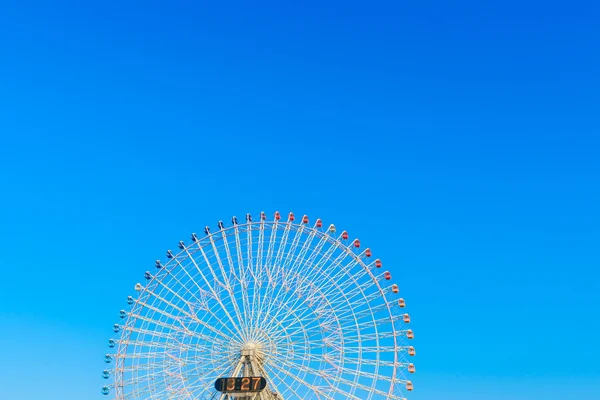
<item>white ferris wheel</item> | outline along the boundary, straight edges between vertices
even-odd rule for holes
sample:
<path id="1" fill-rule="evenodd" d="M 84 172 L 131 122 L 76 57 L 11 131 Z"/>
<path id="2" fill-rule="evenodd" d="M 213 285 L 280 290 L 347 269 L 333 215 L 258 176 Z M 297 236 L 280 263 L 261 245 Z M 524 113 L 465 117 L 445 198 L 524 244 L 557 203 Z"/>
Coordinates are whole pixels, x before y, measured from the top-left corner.
<path id="1" fill-rule="evenodd" d="M 404 312 L 405 302 L 399 295 L 398 285 L 391 283 L 391 275 L 358 239 L 350 240 L 347 231 L 339 232 L 334 225 L 324 226 L 320 218 L 310 225 L 307 215 L 296 221 L 293 213 L 282 219 L 278 211 L 271 221 L 263 211 L 254 221 L 249 213 L 243 222 L 234 217 L 230 226 L 220 222 L 215 230 L 205 227 L 204 234 L 192 234 L 190 243 L 179 242 L 178 251 L 167 251 L 167 261 L 156 261 L 154 272 L 145 272 L 145 283 L 135 284 L 136 295 L 127 298 L 128 307 L 120 312 L 121 322 L 113 326 L 116 337 L 108 341 L 112 352 L 104 357 L 107 366 L 102 375 L 107 381 L 101 392 L 117 400 L 134 399 L 244 399 L 314 399 L 333 400 L 402 399 L 414 386 L 406 377 L 416 369 L 408 358 L 415 355 L 414 347 L 407 345 L 414 333 L 408 327 L 411 318 Z"/>

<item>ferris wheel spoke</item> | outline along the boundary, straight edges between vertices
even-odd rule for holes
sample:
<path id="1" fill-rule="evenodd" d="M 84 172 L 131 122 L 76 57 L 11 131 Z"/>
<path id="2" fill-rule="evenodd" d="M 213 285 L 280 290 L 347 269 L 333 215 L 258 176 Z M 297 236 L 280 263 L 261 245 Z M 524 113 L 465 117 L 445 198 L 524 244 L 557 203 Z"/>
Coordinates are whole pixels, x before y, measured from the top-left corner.
<path id="1" fill-rule="evenodd" d="M 183 325 L 178 326 L 144 316 L 138 315 L 136 318 L 142 321 L 158 326 L 169 329 L 170 332 L 174 332 L 194 337 L 211 342 L 220 342 L 213 336 L 209 336 L 203 335 L 195 331 L 192 331 Z M 126 329 L 140 333 L 142 331 L 133 326 L 129 327 L 125 327 L 122 329 Z M 151 331 L 145 330 L 149 334 L 153 336 L 157 336 L 155 331 Z M 166 335 L 167 338 L 172 338 L 168 335 Z M 222 338 L 221 343 L 225 343 Z"/>
<path id="2" fill-rule="evenodd" d="M 380 325 L 392 323 L 401 320 L 401 316 L 399 315 L 395 315 L 391 317 L 382 317 L 368 321 L 360 322 L 358 325 L 361 329 L 365 329 L 369 327 L 376 327 Z"/>
<path id="3" fill-rule="evenodd" d="M 275 256 L 272 266 L 274 271 L 275 280 L 279 281 L 282 270 L 282 261 L 284 257 L 288 252 L 287 246 L 291 229 L 291 223 L 292 222 L 288 221 L 282 224 L 284 227 L 281 239 L 278 244 L 277 250 Z"/>
<path id="4" fill-rule="evenodd" d="M 345 344 L 351 344 L 361 342 L 367 343 L 367 342 L 380 340 L 389 339 L 396 337 L 400 335 L 397 331 L 380 331 L 377 333 L 364 333 L 359 337 L 350 335 L 344 338 Z"/>
<path id="5" fill-rule="evenodd" d="M 306 288 L 308 288 L 308 292 L 304 293 L 297 293 L 297 297 L 291 301 L 290 309 L 294 309 L 298 307 L 304 306 L 304 313 L 314 312 L 314 304 L 316 297 L 314 296 L 320 295 L 322 298 L 322 295 L 319 288 L 314 286 L 308 281 L 303 281 L 302 284 Z"/>
<path id="6" fill-rule="evenodd" d="M 251 314 L 249 324 L 253 332 L 256 332 L 258 328 L 258 320 L 257 315 L 259 312 L 261 306 L 262 292 L 263 285 L 266 283 L 268 286 L 269 278 L 265 283 L 264 276 L 267 275 L 266 269 L 263 265 L 264 245 L 265 232 L 264 231 L 265 222 L 261 219 L 258 228 L 258 237 L 256 251 L 256 258 L 254 263 L 255 267 L 255 271 L 254 273 L 255 279 L 253 287 Z M 253 249 L 250 239 L 249 241 L 249 248 Z M 251 229 L 249 226 L 249 235 L 253 234 Z"/>
<path id="7" fill-rule="evenodd" d="M 327 262 L 332 261 L 332 258 L 337 251 L 342 250 L 339 246 L 340 243 L 329 235 L 329 233 L 323 233 L 323 240 L 329 245 L 325 251 L 321 256 L 314 264 L 314 269 L 322 270 L 322 268 Z"/>
<path id="8" fill-rule="evenodd" d="M 236 224 L 233 228 L 234 230 L 235 246 L 237 258 L 238 268 L 241 280 L 242 288 L 247 285 L 246 270 L 244 263 L 240 238 L 239 233 L 238 225 Z"/>
<path id="9" fill-rule="evenodd" d="M 277 249 L 273 266 L 275 273 L 276 279 L 278 279 L 280 273 L 282 268 L 282 262 L 283 258 L 287 253 L 287 243 L 289 238 L 289 234 L 291 230 L 291 222 L 288 220 L 284 225 L 283 233 Z"/>
<path id="10" fill-rule="evenodd" d="M 345 265 L 340 262 L 352 254 L 347 248 L 342 248 L 338 247 L 337 243 L 329 243 L 330 247 L 323 257 L 315 264 L 315 269 L 322 270 L 325 265 L 340 266 L 339 270 L 333 269 L 334 273 L 333 276 L 337 276 L 344 275 L 353 268 L 356 264 L 356 260 L 352 258 L 350 264 Z M 337 249 L 341 251 L 336 257 L 332 259 Z"/>
<path id="11" fill-rule="evenodd" d="M 157 386 L 147 386 L 139 388 L 134 389 L 130 394 L 125 395 L 124 399 L 136 399 L 147 394 L 151 394 L 151 398 L 161 398 L 160 396 L 164 395 L 167 391 L 166 386 L 162 387 L 163 386 Z M 133 385 L 135 386 L 139 383 L 130 383 L 125 386 Z"/>
<path id="12" fill-rule="evenodd" d="M 236 361 L 238 360 L 234 360 L 228 357 L 223 357 L 221 361 L 218 363 L 214 363 L 213 361 L 213 366 L 211 369 L 203 371 L 202 373 L 206 374 L 211 375 L 216 372 L 220 372 L 225 371 L 229 369 L 233 369 L 233 365 L 238 362 Z M 191 361 L 201 361 L 199 362 L 206 361 L 201 357 L 199 356 L 196 360 L 192 359 Z M 227 368 L 230 367 L 232 368 Z"/>
<path id="13" fill-rule="evenodd" d="M 135 346 L 142 347 L 150 349 L 157 349 L 155 350 L 164 349 L 175 348 L 179 349 L 179 347 L 174 347 L 171 343 L 167 342 L 162 343 L 154 341 L 138 340 L 118 340 L 116 343 L 127 346 Z"/>
<path id="14" fill-rule="evenodd" d="M 290 373 L 289 371 L 284 368 L 287 364 L 284 364 L 277 368 L 277 372 L 290 378 L 303 386 L 308 389 L 313 391 L 315 394 L 320 395 L 329 400 L 335 400 L 334 398 L 328 395 L 324 392 L 320 388 L 305 381 L 299 378 L 295 375 Z M 298 399 L 302 399 L 302 396 L 298 395 L 298 394 L 283 378 L 279 381 L 285 386 L 293 393 L 297 396 Z M 273 366 L 269 366 L 268 369 L 273 371 L 274 367 Z"/>
<path id="15" fill-rule="evenodd" d="M 287 395 L 287 392 L 291 392 L 297 399 L 302 399 L 302 396 L 296 391 L 298 390 L 294 388 L 284 380 L 281 380 L 280 382 L 281 386 L 283 386 L 287 389 L 286 392 Z M 316 390 L 314 390 L 315 394 L 318 396 L 321 394 Z M 280 389 L 276 389 L 278 393 L 282 393 L 278 390 Z"/>
<path id="16" fill-rule="evenodd" d="M 381 367 L 390 367 L 388 368 L 399 367 L 404 368 L 408 367 L 411 363 L 407 362 L 401 362 L 380 360 L 378 361 L 367 358 L 351 357 L 344 357 L 344 362 L 348 364 L 368 366 L 373 366 L 378 365 Z M 390 377 L 386 376 L 380 376 L 375 378 L 390 381 L 394 380 Z M 361 374 L 369 374 L 363 371 Z M 328 356 L 323 356 L 326 358 Z"/>
<path id="17" fill-rule="evenodd" d="M 221 309 L 236 331 L 238 335 L 243 336 L 242 331 L 238 327 L 239 325 L 235 323 L 229 312 L 220 300 L 220 298 L 216 292 L 214 287 L 211 285 L 206 277 L 202 272 L 199 266 L 196 261 L 191 255 L 187 247 L 185 247 L 184 250 L 207 286 L 213 295 Z M 217 282 L 219 282 L 201 245 L 197 240 L 196 244 L 202 255 L 211 273 Z M 178 263 L 181 268 L 181 265 L 178 261 Z M 225 328 L 229 325 L 224 325 Z"/>
<path id="18" fill-rule="evenodd" d="M 138 387 L 136 388 L 143 387 L 146 383 L 146 387 L 150 385 L 154 380 L 161 379 L 162 374 L 152 370 L 152 372 L 149 372 L 140 377 L 133 377 L 129 379 L 121 381 L 115 383 L 115 388 L 126 387 Z M 142 372 L 146 371 L 142 369 L 137 373 Z M 128 371 L 127 369 L 122 372 Z"/>
<path id="19" fill-rule="evenodd" d="M 238 321 L 238 324 L 242 327 L 246 326 L 246 321 L 242 316 L 238 305 L 237 300 L 234 295 L 234 288 L 233 284 L 229 281 L 229 277 L 224 268 L 222 261 L 220 257 L 220 253 L 217 248 L 213 239 L 213 235 L 209 235 L 210 242 L 215 256 L 218 264 L 227 289 L 227 291 L 230 297 L 231 303 L 234 309 L 234 312 Z"/>
<path id="20" fill-rule="evenodd" d="M 258 314 L 256 318 L 257 323 L 254 325 L 258 325 L 263 318 L 265 303 L 268 306 L 270 299 L 270 295 L 269 293 L 275 283 L 272 268 L 272 262 L 275 244 L 277 240 L 278 220 L 271 224 L 271 231 L 269 239 L 269 243 L 265 257 L 264 270 L 267 276 L 267 283 L 261 296 L 259 296 Z M 264 230 L 265 223 L 261 220 L 262 229 Z"/>
<path id="21" fill-rule="evenodd" d="M 249 330 L 254 331 L 255 327 L 253 323 L 256 304 L 257 290 L 256 288 L 260 279 L 255 264 L 259 262 L 253 258 L 253 240 L 252 225 L 250 219 L 248 218 L 246 226 L 246 252 L 247 268 L 252 278 L 251 285 L 253 289 L 249 307 L 249 313 L 246 317 L 248 322 L 247 325 Z"/>
<path id="22" fill-rule="evenodd" d="M 215 366 L 209 370 L 198 372 L 196 376 L 198 377 L 195 383 L 189 385 L 189 389 L 192 393 L 196 393 L 198 389 L 201 390 L 201 393 L 208 392 L 209 394 L 213 387 L 213 383 L 199 378 L 205 376 L 212 376 L 221 373 L 227 369 L 227 367 L 231 365 L 231 360 L 227 360 L 220 364 Z M 188 376 L 192 376 L 194 374 L 188 374 Z"/>
<path id="23" fill-rule="evenodd" d="M 146 301 L 139 300 L 138 304 L 149 310 L 153 311 L 153 312 L 165 317 L 169 319 L 179 321 L 180 319 L 179 317 L 167 312 L 162 309 L 155 307 Z M 172 303 L 155 293 L 151 289 L 147 289 L 145 293 L 152 296 L 157 300 L 162 303 L 167 304 L 172 306 Z M 182 314 L 191 318 L 195 318 L 191 314 L 178 307 L 172 307 L 177 310 L 181 312 Z M 132 314 L 134 318 L 138 316 L 136 314 Z"/>
<path id="24" fill-rule="evenodd" d="M 355 289 L 357 290 L 349 292 L 343 302 L 338 298 L 334 298 L 331 303 L 337 306 L 338 305 L 346 304 L 346 303 L 354 305 L 362 305 L 371 309 L 378 306 L 382 305 L 385 307 L 379 311 L 387 310 L 389 313 L 393 306 L 384 298 L 382 298 L 382 294 L 379 292 L 368 293 L 359 289 Z M 380 303 L 371 304 L 375 301 Z M 322 297 L 327 297 L 323 294 L 321 294 Z"/>
<path id="25" fill-rule="evenodd" d="M 229 245 L 227 231 L 226 229 L 221 229 L 220 232 L 221 232 L 223 245 L 228 263 L 229 267 L 229 273 L 239 282 L 241 282 L 241 277 L 237 275 L 240 272 L 236 271 L 236 270 L 232 256 Z"/>
<path id="26" fill-rule="evenodd" d="M 294 277 L 298 278 L 299 276 L 298 269 L 306 257 L 311 245 L 313 241 L 316 236 L 316 230 L 310 230 L 298 254 L 295 254 L 290 257 L 290 262 L 287 263 L 286 267 L 290 269 L 290 275 L 287 276 L 292 275 L 292 280 Z M 302 231 L 304 228 L 302 226 Z"/>
<path id="27" fill-rule="evenodd" d="M 329 284 L 333 287 L 337 287 L 337 282 L 334 281 L 336 280 L 331 280 L 327 283 Z M 338 296 L 343 297 L 341 298 L 346 298 L 346 294 L 342 290 L 338 291 Z M 334 317 L 339 326 L 341 326 L 339 319 L 334 310 L 333 314 Z M 358 324 L 356 318 L 354 318 L 354 322 L 356 323 L 356 327 L 360 335 L 360 329 L 358 329 Z M 337 309 L 333 307 L 329 304 L 331 310 Z M 350 308 L 351 311 L 354 316 L 354 312 L 352 308 Z M 276 314 L 274 318 L 277 319 L 278 314 Z M 329 303 L 326 296 L 325 298 L 327 303 Z M 278 310 L 280 311 L 284 308 L 283 307 Z M 348 302 L 347 298 L 345 302 Z M 353 279 L 355 278 L 350 278 Z"/>
<path id="28" fill-rule="evenodd" d="M 313 301 L 316 294 L 320 298 L 324 299 L 328 299 L 322 291 L 320 287 L 313 285 L 307 281 L 305 285 L 313 290 L 309 295 Z M 334 287 L 338 288 L 338 282 L 331 278 L 327 278 L 324 281 L 324 286 L 328 285 Z M 292 303 L 291 309 L 295 309 L 299 303 L 302 303 L 306 301 L 301 297 L 297 297 Z M 342 291 L 338 291 L 337 298 L 345 298 L 346 294 Z M 331 304 L 336 300 L 333 297 L 332 300 L 328 300 L 326 304 Z M 339 300 L 339 304 L 343 307 L 345 303 Z M 274 315 L 277 317 L 281 313 Z"/>
<path id="29" fill-rule="evenodd" d="M 282 382 L 284 383 L 278 373 L 269 368 L 266 364 L 260 365 L 259 366 L 260 375 L 267 379 L 267 386 L 268 390 L 274 391 L 280 395 L 284 394 L 279 388 L 276 382 Z M 285 396 L 282 397 L 287 400 Z"/>
<path id="30" fill-rule="evenodd" d="M 392 354 L 396 351 L 396 346 L 390 345 L 385 346 L 344 346 L 344 353 L 349 355 L 350 354 L 369 354 L 384 353 L 388 353 Z M 375 361 L 378 362 L 378 360 Z"/>
<path id="31" fill-rule="evenodd" d="M 351 264 L 356 265 L 360 265 L 363 267 L 354 275 L 355 279 L 369 278 L 359 286 L 355 286 L 351 285 L 347 286 L 343 287 L 344 290 L 351 292 L 353 296 L 358 294 L 360 292 L 364 291 L 364 288 L 369 286 L 375 283 L 375 288 L 378 290 L 372 294 L 380 297 L 386 292 L 380 287 L 379 282 L 383 281 L 385 277 L 384 272 L 377 276 L 366 266 L 362 266 L 358 259 L 357 259 Z M 333 294 L 330 290 L 327 295 Z M 337 273 L 341 277 L 341 273 Z M 346 281 L 346 286 L 349 282 Z"/>
<path id="32" fill-rule="evenodd" d="M 134 326 L 125 326 L 121 329 L 129 333 L 135 333 L 140 335 L 149 336 L 153 338 L 154 340 L 158 339 L 171 340 L 172 335 L 162 332 L 155 331 L 147 329 Z"/>
<path id="33" fill-rule="evenodd" d="M 265 269 L 269 279 L 269 283 L 268 287 L 273 284 L 272 267 L 273 264 L 272 261 L 274 250 L 275 245 L 277 241 L 278 221 L 274 221 L 271 225 L 271 232 L 269 240 L 269 245 L 267 251 L 265 263 L 266 268 Z"/>
<path id="34" fill-rule="evenodd" d="M 282 264 L 277 273 L 278 276 L 281 275 L 281 282 L 276 293 L 272 298 L 277 298 L 281 295 L 281 291 L 287 288 L 289 291 L 288 281 L 288 277 L 293 275 L 293 271 L 291 271 L 290 265 L 295 256 L 300 239 L 303 232 L 303 226 L 300 226 L 300 229 L 296 230 L 296 233 L 293 239 L 289 249 L 285 258 L 282 256 L 278 262 L 276 258 L 276 263 Z M 284 242 L 280 245 L 280 249 L 288 245 Z M 267 315 L 268 315 L 273 305 L 267 310 Z M 291 272 L 285 272 L 289 270 Z M 289 227 L 289 221 L 288 224 Z"/>
<path id="35" fill-rule="evenodd" d="M 335 392 L 356 400 L 360 400 L 362 399 L 342 390 L 336 385 L 335 385 L 330 381 L 335 381 L 340 382 L 342 379 L 328 374 L 324 371 L 318 371 L 309 367 L 296 365 L 282 358 L 278 358 L 278 362 L 281 367 L 282 372 L 295 380 L 316 391 L 318 390 L 325 398 L 332 398 L 323 391 L 314 387 L 307 382 L 297 377 L 297 375 L 291 373 L 290 370 L 296 370 L 310 374 L 313 376 L 318 376 L 324 379 L 329 385 L 324 390 Z"/>
<path id="36" fill-rule="evenodd" d="M 322 264 L 326 263 L 334 252 L 335 248 L 334 246 L 330 246 L 323 256 L 317 263 L 313 265 L 311 263 L 309 270 L 305 272 L 306 280 L 311 281 L 313 286 L 317 287 L 320 285 L 325 285 L 329 282 L 336 279 L 332 279 L 330 275 L 326 273 L 322 267 Z M 334 261 L 334 265 L 338 263 Z"/>
<path id="37" fill-rule="evenodd" d="M 216 272 L 212 265 L 200 240 L 196 240 L 194 243 L 196 244 L 195 250 L 200 252 L 206 266 L 212 277 L 212 285 L 206 276 L 199 267 L 195 259 L 191 255 L 189 250 L 187 246 L 184 246 L 183 251 L 187 256 L 186 260 L 191 261 L 197 269 L 200 275 L 205 283 L 207 288 L 218 298 L 216 294 L 216 288 L 227 286 L 222 281 Z M 212 235 L 208 234 L 207 237 L 209 243 L 212 243 Z M 179 257 L 175 257 L 175 260 L 181 268 L 182 266 L 178 258 Z M 206 243 L 206 240 L 203 241 Z"/>
<path id="38" fill-rule="evenodd" d="M 281 267 L 281 260 L 285 252 L 290 230 L 290 224 L 288 220 L 288 223 L 285 222 L 282 236 L 278 244 L 274 259 L 271 264 L 270 259 L 272 256 L 272 252 L 275 249 L 269 248 L 269 255 L 268 253 L 269 263 L 267 269 L 272 269 L 270 284 L 267 287 L 264 293 L 264 299 L 267 304 L 267 310 L 266 314 L 268 315 L 271 305 L 271 300 L 275 298 L 275 290 L 280 279 Z M 276 220 L 275 222 L 275 227 L 278 225 Z"/>
<path id="39" fill-rule="evenodd" d="M 377 315 L 377 314 L 388 310 L 390 306 L 388 303 L 384 303 L 378 304 L 371 306 L 363 301 L 355 301 L 350 303 L 356 310 L 354 316 L 359 320 L 370 317 L 374 314 Z M 343 310 L 338 314 L 339 320 L 344 320 L 348 318 L 352 318 L 352 312 L 349 310 Z M 332 305 L 337 305 L 334 301 Z M 362 307 L 364 309 L 359 309 Z"/>
<path id="40" fill-rule="evenodd" d="M 339 286 L 334 289 L 342 291 L 348 295 L 354 295 L 363 291 L 365 287 L 372 286 L 373 282 L 369 280 L 364 281 L 360 284 L 356 284 L 367 274 L 363 271 L 352 271 L 349 269 L 341 273 L 339 273 L 330 277 L 333 280 L 339 282 Z M 324 295 L 331 296 L 334 292 L 333 288 L 328 288 L 330 289 L 324 291 Z M 351 272 L 352 279 L 348 279 L 348 276 Z M 321 283 L 321 279 L 320 281 L 315 283 L 317 284 Z"/>
<path id="41" fill-rule="evenodd" d="M 261 286 L 263 281 L 262 277 L 266 269 L 263 264 L 264 250 L 265 228 L 265 224 L 261 217 L 261 219 L 258 228 L 258 236 L 257 251 L 256 264 L 255 262 L 256 268 L 256 275 L 258 278 L 259 287 Z M 256 299 L 260 301 L 260 298 Z"/>
<path id="42" fill-rule="evenodd" d="M 196 314 L 191 314 L 178 307 L 175 307 L 176 309 L 196 323 L 197 323 L 215 334 L 215 335 L 223 337 L 228 337 L 223 332 L 216 329 L 205 321 L 198 318 Z M 142 305 L 147 308 L 155 312 L 178 322 L 185 328 L 185 324 L 181 320 L 181 319 L 158 308 L 152 306 L 139 299 L 138 304 Z M 169 304 L 173 304 L 166 300 L 156 294 L 151 290 L 147 288 L 146 293 L 151 295 L 162 301 L 164 303 Z M 215 318 L 222 326 L 226 327 L 220 319 L 215 316 Z M 213 316 L 215 315 L 211 313 Z"/>
<path id="43" fill-rule="evenodd" d="M 362 270 L 354 271 L 351 269 L 359 263 L 355 260 L 352 260 L 346 265 L 342 267 L 341 261 L 347 257 L 347 254 L 342 254 L 335 259 L 330 261 L 333 266 L 340 266 L 337 272 L 332 275 L 324 274 L 316 276 L 313 281 L 313 284 L 317 286 L 326 285 L 326 279 L 339 282 L 335 289 L 331 288 L 324 290 L 324 295 L 331 296 L 334 292 L 338 294 L 338 291 L 346 291 L 351 285 L 356 283 L 358 279 L 362 278 Z M 316 264 L 314 270 L 320 270 L 321 267 Z"/>
<path id="44" fill-rule="evenodd" d="M 165 268 L 165 276 L 157 277 L 152 282 L 166 290 L 175 298 L 181 301 L 184 305 L 189 307 L 190 301 L 182 297 L 178 292 L 178 290 L 173 290 L 169 285 L 167 281 L 167 277 L 176 282 L 178 286 L 175 288 L 184 290 L 197 304 L 204 304 L 211 295 L 209 291 L 202 289 L 189 273 L 186 268 L 180 268 L 194 285 L 202 299 L 196 296 L 188 287 L 188 285 L 183 284 L 177 276 Z"/>
<path id="45" fill-rule="evenodd" d="M 213 298 L 218 302 L 219 298 L 214 298 L 213 295 L 201 288 L 189 273 L 185 267 L 182 267 L 180 263 L 180 268 L 195 286 L 200 294 L 200 295 L 205 297 L 205 299 L 200 299 L 191 291 L 189 287 L 181 282 L 176 275 L 167 270 L 166 274 L 178 284 L 178 288 L 184 289 L 186 293 L 200 305 L 200 308 L 217 320 L 221 327 L 229 331 L 233 336 L 237 334 L 231 330 L 228 325 L 223 322 L 212 310 L 212 309 L 208 304 L 208 299 Z M 196 321 L 198 320 L 196 311 L 194 305 L 188 300 L 184 299 L 181 295 L 164 283 L 163 279 L 156 279 L 155 282 L 181 301 L 189 308 L 192 314 L 192 318 Z M 202 320 L 201 324 L 206 325 Z"/>
<path id="46" fill-rule="evenodd" d="M 337 380 L 342 383 L 343 383 L 348 386 L 352 387 L 383 396 L 387 396 L 390 394 L 388 393 L 380 390 L 360 383 L 356 381 L 351 381 L 345 378 L 341 377 L 337 377 Z M 323 374 L 328 375 L 327 371 Z"/>
<path id="47" fill-rule="evenodd" d="M 314 240 L 317 235 L 317 231 L 313 229 L 308 229 L 308 232 L 300 250 L 297 255 L 294 256 L 294 264 L 298 265 L 300 261 L 305 259 L 308 252 Z M 306 231 L 305 227 L 303 226 L 301 231 Z"/>
<path id="48" fill-rule="evenodd" d="M 313 285 L 316 285 L 316 281 L 325 274 L 329 272 L 322 268 L 322 264 L 328 260 L 335 250 L 336 249 L 330 246 L 323 254 L 320 253 L 325 244 L 328 243 L 326 235 L 323 235 L 320 241 L 307 260 L 299 260 L 298 265 L 298 276 L 303 276 L 307 281 L 311 281 Z M 315 259 L 320 255 L 322 257 L 317 260 Z"/>
<path id="49" fill-rule="evenodd" d="M 305 253 L 304 256 L 305 258 L 297 260 L 298 264 L 298 273 L 303 276 L 310 275 L 311 270 L 315 263 L 315 259 L 320 255 L 323 248 L 328 242 L 327 239 L 327 235 L 317 231 L 312 230 L 313 236 L 312 241 L 316 237 L 320 238 L 315 246 L 309 254 L 310 247 Z M 308 256 L 306 259 L 307 254 Z"/>
<path id="50" fill-rule="evenodd" d="M 281 293 L 282 287 L 284 285 L 280 285 L 277 292 L 272 297 L 272 298 L 276 298 L 281 295 L 282 291 Z M 265 313 L 265 315 L 270 315 L 272 309 L 274 304 L 272 301 Z M 314 268 L 314 272 L 315 271 L 318 269 Z M 312 253 L 316 255 L 316 253 L 314 252 Z M 325 242 L 326 241 L 323 241 L 323 245 Z"/>
<path id="51" fill-rule="evenodd" d="M 306 334 L 317 335 L 321 335 L 323 331 L 323 327 L 324 327 L 323 323 L 319 323 L 310 327 L 306 328 L 305 332 Z M 302 328 L 298 328 L 287 333 L 291 336 L 294 336 L 300 334 L 298 333 L 302 333 Z M 275 324 L 275 327 L 271 327 L 271 329 L 275 329 L 278 325 L 282 330 L 288 329 L 285 325 L 280 322 L 279 322 Z"/>
<path id="52" fill-rule="evenodd" d="M 338 269 L 338 273 L 332 277 L 333 280 L 341 283 L 336 287 L 331 286 L 324 293 L 325 296 L 332 296 L 336 293 L 341 292 L 347 294 L 349 298 L 362 294 L 366 296 L 364 292 L 365 288 L 374 283 L 370 279 L 360 285 L 359 280 L 364 276 L 369 275 L 369 272 L 367 268 L 360 268 L 356 273 L 351 273 L 351 268 L 359 264 L 359 259 L 355 257 L 354 259 L 345 266 Z M 342 254 L 337 259 L 332 262 L 333 265 L 340 265 L 340 263 L 346 256 L 352 253 L 347 249 L 345 249 L 346 255 Z M 322 275 L 320 279 L 316 279 L 314 284 L 322 284 L 324 279 Z M 372 297 L 375 298 L 381 298 L 381 290 Z M 349 277 L 352 279 L 347 279 Z"/>
<path id="53" fill-rule="evenodd" d="M 247 233 L 247 250 L 248 268 L 253 278 L 251 282 L 252 292 L 252 298 L 250 308 L 250 312 L 248 316 L 250 330 L 253 336 L 259 334 L 260 330 L 256 316 L 258 308 L 259 308 L 262 295 L 261 290 L 263 286 L 263 271 L 260 269 L 261 261 L 258 251 L 260 251 L 261 243 L 258 244 L 257 255 L 256 260 L 253 259 L 252 254 L 254 248 L 252 240 L 252 229 L 250 224 L 248 224 Z M 264 224 L 261 223 L 259 235 L 264 234 L 263 229 Z M 264 235 L 262 240 L 264 241 Z"/>
<path id="54" fill-rule="evenodd" d="M 309 333 L 320 334 L 321 330 L 321 326 L 315 323 L 314 325 L 306 328 L 302 322 L 302 315 L 299 316 L 295 316 L 284 319 L 273 319 L 275 320 L 263 329 L 268 332 L 280 332 L 286 336 L 290 335 L 291 336 L 295 335 L 301 332 L 305 335 L 308 335 Z M 297 324 L 300 328 L 295 328 Z M 291 318 L 291 321 L 288 319 Z"/>
<path id="55" fill-rule="evenodd" d="M 248 289 L 249 281 L 246 273 L 246 269 L 244 265 L 244 260 L 242 251 L 243 247 L 242 247 L 240 238 L 238 225 L 234 223 L 234 227 L 235 246 L 236 250 L 238 267 L 240 275 L 240 285 L 242 305 L 244 319 L 249 319 L 249 309 L 250 305 L 249 302 Z M 242 325 L 245 329 L 244 337 L 247 338 L 248 334 L 246 325 Z"/>
<path id="56" fill-rule="evenodd" d="M 392 378 L 382 375 L 376 374 L 366 371 L 361 371 L 360 369 L 363 363 L 357 363 L 355 368 L 349 368 L 339 365 L 334 362 L 329 362 L 328 360 L 328 364 L 332 366 L 338 372 L 343 375 L 350 375 L 355 377 L 352 383 L 353 387 L 357 385 L 359 376 L 362 379 L 370 379 L 376 384 L 378 380 L 392 382 Z M 363 385 L 364 390 L 368 385 Z M 346 357 L 343 362 L 347 363 Z"/>
<path id="57" fill-rule="evenodd" d="M 290 245 L 290 247 L 287 251 L 287 253 L 282 256 L 281 276 L 282 282 L 281 286 L 284 287 L 286 286 L 287 276 L 292 272 L 290 267 L 292 266 L 291 263 L 294 259 L 298 250 L 298 246 L 304 230 L 304 226 L 300 224 L 300 227 L 295 230 L 295 234 Z"/>
<path id="58" fill-rule="evenodd" d="M 234 277 L 240 284 L 243 290 L 244 279 L 242 270 L 236 271 L 236 270 L 229 244 L 228 237 L 222 228 L 222 238 L 229 267 L 230 272 Z M 233 291 L 230 295 L 231 295 L 231 300 L 235 307 L 238 312 L 238 319 L 239 317 L 241 326 L 247 326 L 247 322 L 241 320 L 244 319 L 242 311 L 240 309 L 237 298 L 233 295 Z M 243 298 L 242 300 L 242 307 L 243 305 Z M 241 274 L 238 276 L 237 274 Z"/>
<path id="59" fill-rule="evenodd" d="M 134 392 L 148 392 L 153 389 L 156 390 L 165 379 L 161 379 L 161 373 L 157 372 L 153 372 L 140 377 L 122 380 L 116 384 L 122 387 L 135 387 Z"/>
<path id="60" fill-rule="evenodd" d="M 138 372 L 151 371 L 153 372 L 148 374 L 144 376 L 152 376 L 157 374 L 160 372 L 156 372 L 156 368 L 162 370 L 165 366 L 165 362 L 160 360 L 163 358 L 157 360 L 154 356 L 153 361 L 142 364 L 134 364 L 122 367 L 123 372 L 137 371 Z M 126 360 L 132 360 L 132 357 L 127 357 Z"/>

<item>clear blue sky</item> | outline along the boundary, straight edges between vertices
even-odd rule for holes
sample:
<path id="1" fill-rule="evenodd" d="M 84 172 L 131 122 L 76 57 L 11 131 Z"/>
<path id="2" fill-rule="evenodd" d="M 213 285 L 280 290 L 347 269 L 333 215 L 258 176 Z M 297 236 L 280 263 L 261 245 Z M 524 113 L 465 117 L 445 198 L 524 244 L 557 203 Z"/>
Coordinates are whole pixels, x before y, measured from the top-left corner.
<path id="1" fill-rule="evenodd" d="M 285 6 L 276 3 L 200 5 L 195 2 L 136 2 L 54 3 L 19 0 L 3 3 L 0 17 L 0 247 L 2 258 L 0 301 L 0 398 L 14 400 L 75 400 L 100 398 L 102 360 L 112 326 L 134 285 L 164 252 L 195 231 L 235 214 L 282 211 L 309 215 L 347 229 L 384 260 L 400 284 L 412 316 L 417 348 L 414 400 L 599 399 L 600 257 L 600 15 L 596 2 L 465 2 L 452 6 L 439 2 L 319 2 Z"/>

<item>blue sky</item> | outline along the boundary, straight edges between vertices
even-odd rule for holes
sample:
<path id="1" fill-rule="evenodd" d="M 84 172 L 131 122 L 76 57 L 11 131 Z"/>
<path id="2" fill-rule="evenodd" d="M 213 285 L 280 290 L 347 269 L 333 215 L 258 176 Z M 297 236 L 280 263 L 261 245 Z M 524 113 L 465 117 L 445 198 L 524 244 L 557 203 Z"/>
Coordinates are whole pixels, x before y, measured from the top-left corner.
<path id="1" fill-rule="evenodd" d="M 190 233 L 235 214 L 282 211 L 306 214 L 347 229 L 380 256 L 398 280 L 412 316 L 417 351 L 414 400 L 600 399 L 599 335 L 600 145 L 600 15 L 594 2 L 504 2 L 490 6 L 471 1 L 452 6 L 438 2 L 316 2 L 299 5 L 227 3 L 207 6 L 191 2 L 102 2 L 95 5 L 18 1 L 6 3 L 0 16 L 0 247 L 3 257 L 0 297 L 0 342 L 5 360 L 0 366 L 1 397 L 20 400 L 100 398 L 102 359 L 112 327 L 127 296 L 153 262 Z"/>

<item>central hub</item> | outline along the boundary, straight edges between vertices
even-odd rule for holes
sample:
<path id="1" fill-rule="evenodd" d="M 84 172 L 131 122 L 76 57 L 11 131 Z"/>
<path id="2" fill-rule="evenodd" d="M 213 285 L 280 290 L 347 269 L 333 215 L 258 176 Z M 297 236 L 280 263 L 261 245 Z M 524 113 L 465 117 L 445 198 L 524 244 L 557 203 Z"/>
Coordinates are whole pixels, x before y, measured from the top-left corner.
<path id="1" fill-rule="evenodd" d="M 255 356 L 262 352 L 260 351 L 262 347 L 262 346 L 259 342 L 250 341 L 243 345 L 243 346 L 241 350 L 241 355 L 244 356 Z"/>

